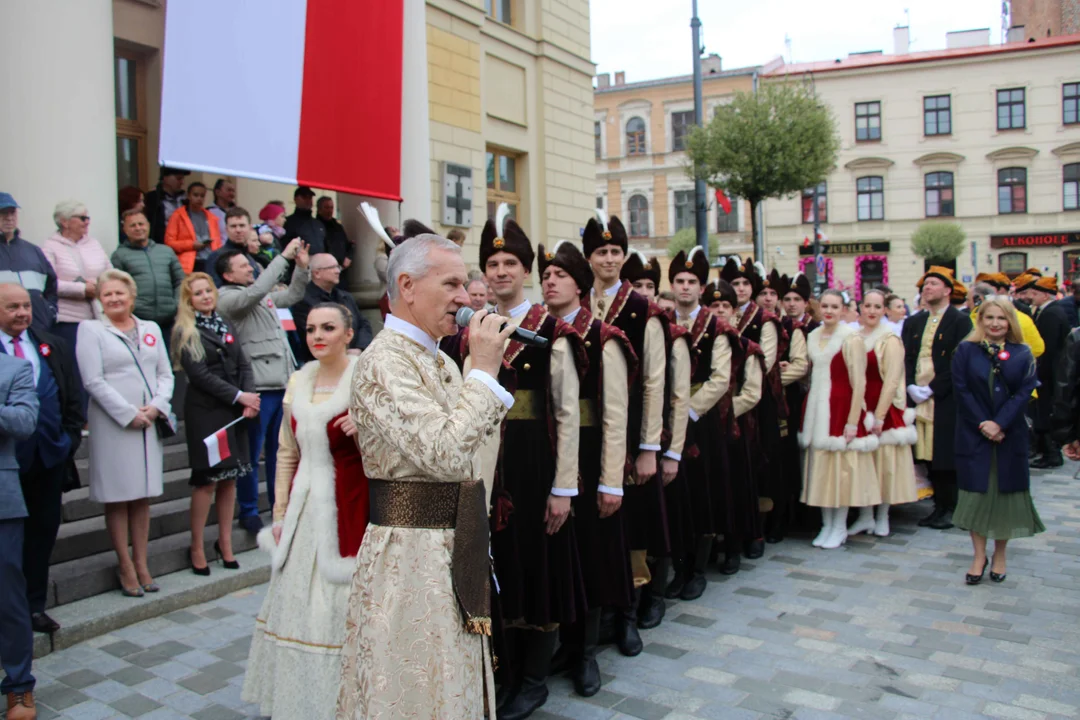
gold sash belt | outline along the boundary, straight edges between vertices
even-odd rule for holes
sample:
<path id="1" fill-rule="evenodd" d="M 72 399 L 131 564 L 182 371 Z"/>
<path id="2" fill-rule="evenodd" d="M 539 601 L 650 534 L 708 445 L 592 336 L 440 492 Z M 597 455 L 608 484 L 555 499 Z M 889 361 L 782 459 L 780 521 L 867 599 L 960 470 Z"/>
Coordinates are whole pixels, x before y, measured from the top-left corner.
<path id="1" fill-rule="evenodd" d="M 485 501 L 485 488 L 481 480 L 457 483 L 422 480 L 389 480 L 369 479 L 370 524 L 396 527 L 426 529 L 453 529 L 455 534 L 451 560 L 451 573 L 454 592 L 462 612 L 466 632 L 491 636 L 490 587 L 490 563 L 483 561 L 489 554 L 489 529 Z"/>
<path id="2" fill-rule="evenodd" d="M 543 399 L 540 391 L 528 389 L 519 389 L 514 394 L 514 405 L 508 412 L 506 418 L 509 421 L 536 420 L 543 418 Z M 595 427 L 599 425 L 599 413 L 596 400 L 583 399 L 579 401 L 579 411 L 581 419 L 581 427 Z"/>

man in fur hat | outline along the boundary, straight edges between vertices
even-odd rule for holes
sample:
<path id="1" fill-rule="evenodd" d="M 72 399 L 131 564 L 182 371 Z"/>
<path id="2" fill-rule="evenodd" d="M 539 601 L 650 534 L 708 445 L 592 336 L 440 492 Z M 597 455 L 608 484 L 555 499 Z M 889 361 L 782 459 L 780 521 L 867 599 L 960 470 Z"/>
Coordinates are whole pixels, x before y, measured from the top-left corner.
<path id="1" fill-rule="evenodd" d="M 675 558 L 676 574 L 666 591 L 666 597 L 693 600 L 702 596 L 706 586 L 705 570 L 716 533 L 724 529 L 714 512 L 715 498 L 725 495 L 730 478 L 723 464 L 730 403 L 728 396 L 730 386 L 733 331 L 718 321 L 702 306 L 710 300 L 701 296 L 709 271 L 708 261 L 702 249 L 696 247 L 688 254 L 680 252 L 672 261 L 668 271 L 669 281 L 676 296 L 676 323 L 688 331 L 687 340 L 694 363 L 688 415 L 690 420 L 682 455 L 685 459 L 686 480 L 685 489 L 690 513 L 687 522 L 692 523 L 694 541 Z"/>
<path id="2" fill-rule="evenodd" d="M 782 494 L 784 473 L 781 465 L 780 440 L 780 422 L 787 419 L 788 410 L 782 386 L 778 359 L 786 350 L 787 336 L 777 316 L 754 302 L 754 298 L 759 297 L 769 282 L 763 278 L 763 268 L 748 261 L 740 263 L 730 257 L 719 275 L 734 289 L 738 304 L 731 322 L 741 335 L 760 347 L 765 359 L 765 386 L 759 405 L 749 411 L 757 413 L 758 443 L 751 442 L 751 471 L 759 473 L 761 498 L 761 513 L 766 514 L 774 508 L 774 496 Z M 744 555 L 749 559 L 760 558 L 764 552 L 764 529 L 753 531 L 750 537 L 745 538 Z M 734 549 L 729 545 L 727 563 L 737 562 L 737 557 L 733 558 Z"/>
<path id="3" fill-rule="evenodd" d="M 668 399 L 668 410 L 662 442 L 663 456 L 661 460 L 660 474 L 664 489 L 664 500 L 671 554 L 663 557 L 652 557 L 650 564 L 651 582 L 643 587 L 638 616 L 639 629 L 653 629 L 662 622 L 666 609 L 663 599 L 667 587 L 671 558 L 685 555 L 694 541 L 685 484 L 685 473 L 680 473 L 687 428 L 690 393 L 691 360 L 686 329 L 672 322 L 669 314 L 669 343 L 666 362 L 665 395 Z M 660 284 L 660 263 L 635 250 L 630 253 L 620 272 L 621 279 L 630 282 L 638 293 L 651 302 L 655 302 Z"/>
<path id="4" fill-rule="evenodd" d="M 629 339 L 640 361 L 640 381 L 631 389 L 628 448 L 635 467 L 625 497 L 634 572 L 634 588 L 631 608 L 616 621 L 616 635 L 620 651 L 627 656 L 637 655 L 643 648 L 637 626 L 642 588 L 652 582 L 646 556 L 665 557 L 670 551 L 664 507 L 662 483 L 650 482 L 657 473 L 664 426 L 666 361 L 668 342 L 667 317 L 660 308 L 635 292 L 630 282 L 620 280 L 620 273 L 628 248 L 628 236 L 618 217 L 609 218 L 599 209 L 594 217 L 589 219 L 583 234 L 583 250 L 595 277 L 590 303 L 593 314 L 607 323 L 618 327 Z M 650 602 L 663 602 L 650 595 Z"/>
<path id="5" fill-rule="evenodd" d="M 545 703 L 548 694 L 546 681 L 560 623 L 575 623 L 584 612 L 585 600 L 577 589 L 582 587 L 575 530 L 570 511 L 573 497 L 578 494 L 580 422 L 579 373 L 585 370 L 579 337 L 570 326 L 544 308 L 525 299 L 523 285 L 532 268 L 535 254 L 530 240 L 509 213 L 508 205 L 500 204 L 495 221 L 487 220 L 481 235 L 479 260 L 497 300 L 497 312 L 512 324 L 536 332 L 550 342 L 546 348 L 527 346 L 509 338 L 498 380 L 503 387 L 514 388 L 514 404 L 503 423 L 501 447 L 497 427 L 479 459 L 490 495 L 492 533 L 491 550 L 500 589 L 498 596 L 503 624 L 504 651 L 500 653 L 502 696 L 498 717 L 510 720 L 525 718 Z M 465 372 L 470 370 L 467 333 L 462 342 Z"/>
<path id="6" fill-rule="evenodd" d="M 562 647 L 560 653 L 569 668 L 576 693 L 588 698 L 596 694 L 602 686 L 596 656 L 600 633 L 601 609 L 607 606 L 621 611 L 630 606 L 631 571 L 621 509 L 624 490 L 629 388 L 636 372 L 637 361 L 627 337 L 619 329 L 597 320 L 581 302 L 592 289 L 593 275 L 581 251 L 570 242 L 561 241 L 549 252 L 539 245 L 538 265 L 544 301 L 548 311 L 572 327 L 584 347 L 589 367 L 580 385 L 581 432 L 579 454 L 580 494 L 573 499 L 575 527 L 579 540 L 579 553 L 589 612 L 572 624 L 561 626 Z"/>
<path id="7" fill-rule="evenodd" d="M 1053 395 L 1058 369 L 1064 361 L 1065 343 L 1071 329 L 1065 313 L 1055 300 L 1058 289 L 1056 278 L 1047 276 L 1039 277 L 1025 273 L 1015 279 L 1016 293 L 1031 304 L 1036 327 L 1044 343 L 1044 352 L 1037 360 L 1037 372 L 1040 383 L 1037 397 L 1032 406 L 1032 414 L 1034 437 L 1034 450 L 1039 454 L 1032 459 L 1030 466 L 1037 469 L 1055 468 L 1064 465 L 1060 447 L 1052 436 L 1053 424 Z"/>
<path id="8" fill-rule="evenodd" d="M 973 328 L 968 314 L 950 305 L 950 298 L 955 282 L 952 269 L 933 265 L 917 283 L 926 310 L 906 319 L 902 332 L 905 354 L 906 378 L 909 406 L 915 407 L 917 439 L 915 447 L 915 460 L 927 463 L 934 496 L 934 512 L 919 521 L 919 525 L 940 529 L 953 528 L 952 516 L 957 500 L 956 472 L 954 454 L 954 437 L 957 409 L 952 387 L 951 362 L 954 351 Z"/>

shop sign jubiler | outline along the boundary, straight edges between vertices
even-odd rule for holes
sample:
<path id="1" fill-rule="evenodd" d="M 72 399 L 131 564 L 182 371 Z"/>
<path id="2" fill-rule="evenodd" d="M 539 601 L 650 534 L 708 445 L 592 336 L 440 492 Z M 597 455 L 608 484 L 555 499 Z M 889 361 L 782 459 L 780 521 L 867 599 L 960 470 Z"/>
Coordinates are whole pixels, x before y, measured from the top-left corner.
<path id="1" fill-rule="evenodd" d="M 1061 233 L 1027 234 L 1009 235 L 992 235 L 990 239 L 991 248 L 1019 248 L 1040 247 L 1061 246 L 1080 243 L 1080 232 L 1063 232 Z"/>

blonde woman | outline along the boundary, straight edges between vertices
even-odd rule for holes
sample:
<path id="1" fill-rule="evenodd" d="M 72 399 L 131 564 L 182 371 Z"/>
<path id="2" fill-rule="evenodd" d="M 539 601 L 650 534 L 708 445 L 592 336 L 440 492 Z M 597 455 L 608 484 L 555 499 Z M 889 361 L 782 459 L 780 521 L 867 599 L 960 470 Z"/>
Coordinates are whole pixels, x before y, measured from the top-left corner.
<path id="1" fill-rule="evenodd" d="M 185 429 L 191 469 L 192 502 L 190 511 L 191 545 L 189 552 L 193 572 L 198 575 L 209 575 L 204 542 L 204 531 L 211 503 L 216 503 L 218 529 L 214 549 L 226 569 L 240 569 L 232 551 L 231 530 L 236 494 L 236 479 L 252 471 L 245 419 L 257 418 L 260 405 L 259 395 L 254 392 L 254 380 L 249 359 L 236 336 L 235 329 L 216 312 L 217 290 L 209 275 L 198 272 L 186 276 L 180 287 L 180 300 L 172 336 L 172 357 L 174 368 L 185 372 L 188 382 L 184 405 Z M 231 456 L 218 462 L 211 458 L 203 440 L 238 420 L 224 431 Z"/>
<path id="2" fill-rule="evenodd" d="M 1037 382 L 1034 357 L 1024 342 L 1015 310 L 1006 298 L 986 298 L 977 311 L 974 330 L 957 348 L 952 359 L 953 388 L 957 398 L 956 463 L 965 470 L 958 474 L 958 504 L 952 520 L 955 525 L 970 532 L 975 556 L 964 580 L 970 585 L 979 584 L 989 564 L 991 581 L 1002 582 L 1006 577 L 1006 547 L 1009 540 L 1031 536 L 1045 530 L 1031 499 L 1028 457 L 1028 431 L 1024 412 Z M 995 540 L 992 562 L 986 558 L 987 539 Z"/>
<path id="3" fill-rule="evenodd" d="M 90 499 L 105 504 L 106 526 L 119 561 L 119 578 L 124 594 L 135 598 L 158 590 L 146 563 L 149 526 L 149 498 L 163 494 L 163 445 L 155 424 L 160 418 L 171 425 L 171 400 L 174 378 L 158 324 L 135 317 L 133 311 L 137 290 L 133 278 L 126 272 L 110 269 L 96 278 L 97 296 L 104 310 L 101 320 L 84 320 L 78 327 L 76 350 L 81 378 L 89 396 L 88 420 L 89 424 Z M 128 555 L 129 536 L 132 552 Z"/>

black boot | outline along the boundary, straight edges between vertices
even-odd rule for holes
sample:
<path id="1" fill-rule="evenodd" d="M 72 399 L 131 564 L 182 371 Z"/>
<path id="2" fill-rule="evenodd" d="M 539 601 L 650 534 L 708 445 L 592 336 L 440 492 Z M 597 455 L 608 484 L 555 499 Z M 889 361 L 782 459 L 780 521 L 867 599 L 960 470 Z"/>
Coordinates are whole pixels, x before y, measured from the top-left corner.
<path id="1" fill-rule="evenodd" d="M 934 524 L 937 523 L 945 511 L 944 506 L 935 499 L 935 506 L 933 511 L 928 515 L 918 521 L 918 526 L 923 527 L 930 527 Z"/>
<path id="2" fill-rule="evenodd" d="M 641 629 L 651 629 L 660 625 L 666 612 L 666 605 L 664 601 L 664 594 L 667 584 L 666 580 L 670 563 L 670 558 L 660 558 L 656 561 L 651 583 L 644 587 L 639 608 L 637 626 Z"/>
<path id="3" fill-rule="evenodd" d="M 700 598 L 706 587 L 705 568 L 715 544 L 714 537 L 708 536 L 699 539 L 694 557 L 694 564 L 690 575 L 679 598 L 689 601 Z"/>
<path id="4" fill-rule="evenodd" d="M 616 640 L 616 629 L 619 613 L 610 607 L 602 608 L 599 636 L 599 644 L 605 645 L 614 643 Z"/>
<path id="5" fill-rule="evenodd" d="M 761 558 L 764 553 L 764 541 L 761 537 L 753 540 L 747 541 L 744 545 L 743 551 L 746 558 L 751 560 Z"/>
<path id="6" fill-rule="evenodd" d="M 572 679 L 576 693 L 583 697 L 591 697 L 597 694 L 601 688 L 601 680 L 599 668 L 596 658 L 600 624 L 600 609 L 596 608 L 589 611 L 584 621 L 584 634 L 577 660 L 571 672 Z"/>
<path id="7" fill-rule="evenodd" d="M 546 681 L 558 634 L 554 632 L 528 631 L 524 640 L 526 646 L 523 665 L 521 686 L 518 692 L 496 711 L 498 720 L 523 720 L 545 704 L 548 697 Z"/>
<path id="8" fill-rule="evenodd" d="M 674 574 L 672 580 L 666 587 L 664 593 L 664 597 L 668 599 L 675 599 L 680 597 L 688 578 L 689 568 L 690 564 L 688 559 L 684 557 L 674 563 Z"/>
<path id="9" fill-rule="evenodd" d="M 781 505 L 777 503 L 772 511 L 767 514 L 765 525 L 765 535 L 764 539 L 766 543 L 775 544 L 782 542 L 786 534 L 788 514 L 789 510 L 787 505 Z"/>
<path id="10" fill-rule="evenodd" d="M 616 642 L 621 653 L 626 656 L 633 657 L 641 653 L 643 646 L 637 627 L 637 619 L 641 593 L 641 588 L 633 588 L 631 598 L 631 606 L 616 617 Z"/>
<path id="11" fill-rule="evenodd" d="M 743 544 L 738 538 L 732 537 L 725 537 L 725 558 L 723 562 L 720 566 L 721 573 L 725 575 L 732 575 L 737 573 L 741 566 L 741 553 Z"/>

